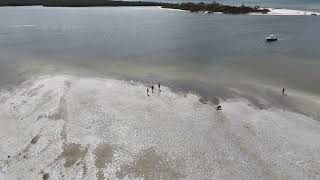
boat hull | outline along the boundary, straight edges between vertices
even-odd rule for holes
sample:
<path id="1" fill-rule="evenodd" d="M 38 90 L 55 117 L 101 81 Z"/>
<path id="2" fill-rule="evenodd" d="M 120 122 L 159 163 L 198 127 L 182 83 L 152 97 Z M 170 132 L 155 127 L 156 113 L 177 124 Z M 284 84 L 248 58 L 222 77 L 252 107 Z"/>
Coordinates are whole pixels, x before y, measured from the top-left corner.
<path id="1" fill-rule="evenodd" d="M 276 41 L 279 39 L 266 39 L 267 42 L 271 42 Z"/>

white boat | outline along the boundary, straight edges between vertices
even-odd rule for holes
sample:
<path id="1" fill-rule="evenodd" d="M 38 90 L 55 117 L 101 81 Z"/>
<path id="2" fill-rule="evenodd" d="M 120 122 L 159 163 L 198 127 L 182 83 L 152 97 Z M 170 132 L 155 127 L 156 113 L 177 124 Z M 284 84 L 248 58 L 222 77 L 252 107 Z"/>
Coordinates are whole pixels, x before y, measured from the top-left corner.
<path id="1" fill-rule="evenodd" d="M 279 39 L 274 35 L 268 35 L 270 36 L 266 37 L 266 41 L 276 41 Z"/>

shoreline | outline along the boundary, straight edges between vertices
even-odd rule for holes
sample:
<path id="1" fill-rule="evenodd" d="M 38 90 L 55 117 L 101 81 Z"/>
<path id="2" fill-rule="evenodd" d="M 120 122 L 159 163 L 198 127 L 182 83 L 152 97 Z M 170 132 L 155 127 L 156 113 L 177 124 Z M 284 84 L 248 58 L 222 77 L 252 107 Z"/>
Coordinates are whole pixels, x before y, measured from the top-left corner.
<path id="1" fill-rule="evenodd" d="M 303 10 L 288 9 L 282 8 L 272 8 L 264 7 L 264 9 L 268 9 L 270 11 L 264 14 L 262 13 L 257 13 L 237 14 L 226 14 L 222 12 L 210 12 L 210 13 L 206 11 L 200 12 L 195 12 L 198 13 L 203 14 L 224 15 L 247 15 L 268 16 L 309 16 L 313 15 L 318 16 L 320 15 L 320 12 L 318 12 Z M 156 8 L 158 9 L 172 11 L 189 12 L 189 10 L 176 9 L 170 8 L 165 8 L 161 6 L 97 6 L 77 7 L 50 6 L 36 5 L 32 5 L 30 6 L 0 6 L 0 8 L 12 8 L 19 7 L 26 8 L 30 7 L 47 8 L 72 8 L 70 9 L 77 8 L 127 8 Z"/>
<path id="2" fill-rule="evenodd" d="M 301 10 L 286 9 L 278 8 L 266 8 L 270 10 L 271 11 L 266 14 L 254 14 L 253 12 L 253 15 L 278 15 L 278 16 L 282 15 L 293 16 L 297 15 L 298 16 L 309 16 L 313 14 L 318 15 L 320 15 L 320 13 L 318 12 L 307 11 Z"/>
<path id="3" fill-rule="evenodd" d="M 318 15 L 320 15 L 320 12 L 315 12 L 302 10 L 298 10 L 281 8 L 271 8 L 265 7 L 266 10 L 267 8 L 270 12 L 265 13 L 267 14 L 260 13 L 256 13 L 240 14 L 243 15 L 252 15 L 269 16 L 309 16 L 313 14 Z M 159 9 L 176 11 L 185 12 L 189 12 L 188 10 L 174 9 L 164 8 L 160 6 L 157 6 Z M 228 15 L 230 14 L 225 14 L 221 12 L 214 12 L 210 13 L 206 12 L 197 12 L 199 13 L 206 14 L 223 15 Z M 236 15 L 238 15 L 237 13 Z"/>

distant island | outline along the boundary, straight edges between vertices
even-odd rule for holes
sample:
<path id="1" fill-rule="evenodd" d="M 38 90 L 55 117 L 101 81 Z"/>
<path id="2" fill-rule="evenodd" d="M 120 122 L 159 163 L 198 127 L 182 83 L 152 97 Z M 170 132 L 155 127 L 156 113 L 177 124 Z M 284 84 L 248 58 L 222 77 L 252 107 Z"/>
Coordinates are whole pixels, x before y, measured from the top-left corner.
<path id="1" fill-rule="evenodd" d="M 106 6 L 110 7 L 117 6 L 161 6 L 165 3 L 154 2 L 140 1 L 123 1 L 103 0 L 1 0 L 0 2 L 0 6 L 36 6 L 57 7 L 101 7 Z"/>
<path id="2" fill-rule="evenodd" d="M 188 2 L 190 3 L 170 3 L 162 5 L 162 8 L 178 9 L 182 10 L 186 10 L 192 12 L 203 12 L 210 13 L 219 12 L 227 14 L 241 14 L 256 13 L 260 13 L 265 14 L 269 12 L 270 12 L 270 10 L 261 8 L 258 6 L 251 7 L 243 5 L 239 6 L 235 6 L 225 5 L 218 3 L 215 2 L 211 3 L 204 3 L 202 2 L 198 3 L 194 3 Z"/>
<path id="3" fill-rule="evenodd" d="M 210 3 L 202 3 L 204 2 L 197 3 L 164 3 L 158 2 L 136 1 L 123 1 L 101 0 L 2 0 L 0 2 L 0 6 L 36 6 L 59 7 L 92 7 L 101 6 L 99 7 L 106 6 L 112 7 L 123 6 L 159 6 L 163 8 L 184 10 L 192 12 L 206 12 L 208 13 L 219 12 L 227 14 L 238 14 L 257 13 L 267 14 L 270 10 L 261 8 L 259 6 L 251 7 L 243 5 L 239 6 L 224 5 L 216 2 Z"/>

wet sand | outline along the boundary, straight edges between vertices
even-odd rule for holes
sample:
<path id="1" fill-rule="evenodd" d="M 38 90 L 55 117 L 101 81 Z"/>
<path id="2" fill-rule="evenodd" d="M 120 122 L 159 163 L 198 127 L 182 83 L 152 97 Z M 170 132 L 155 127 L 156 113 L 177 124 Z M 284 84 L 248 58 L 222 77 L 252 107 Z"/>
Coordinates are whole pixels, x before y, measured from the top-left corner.
<path id="1" fill-rule="evenodd" d="M 265 92 L 258 92 L 254 89 L 247 89 L 252 96 L 247 96 L 238 89 L 229 89 L 235 93 L 233 97 L 211 101 L 196 94 L 174 91 L 162 85 L 162 92 L 150 93 L 150 98 L 146 94 L 146 85 L 138 82 L 98 78 L 91 78 L 63 75 L 37 77 L 27 81 L 19 86 L 13 91 L 2 91 L 0 97 L 0 178 L 7 179 L 27 178 L 32 179 L 109 179 L 263 179 L 320 179 L 320 124 L 318 116 L 312 114 L 320 102 L 317 98 L 308 96 L 292 91 L 282 101 L 276 93 L 273 97 L 265 95 L 275 93 L 272 87 L 265 87 Z M 315 108 L 304 111 L 302 102 Z M 214 110 L 217 103 L 223 107 L 221 111 Z"/>

